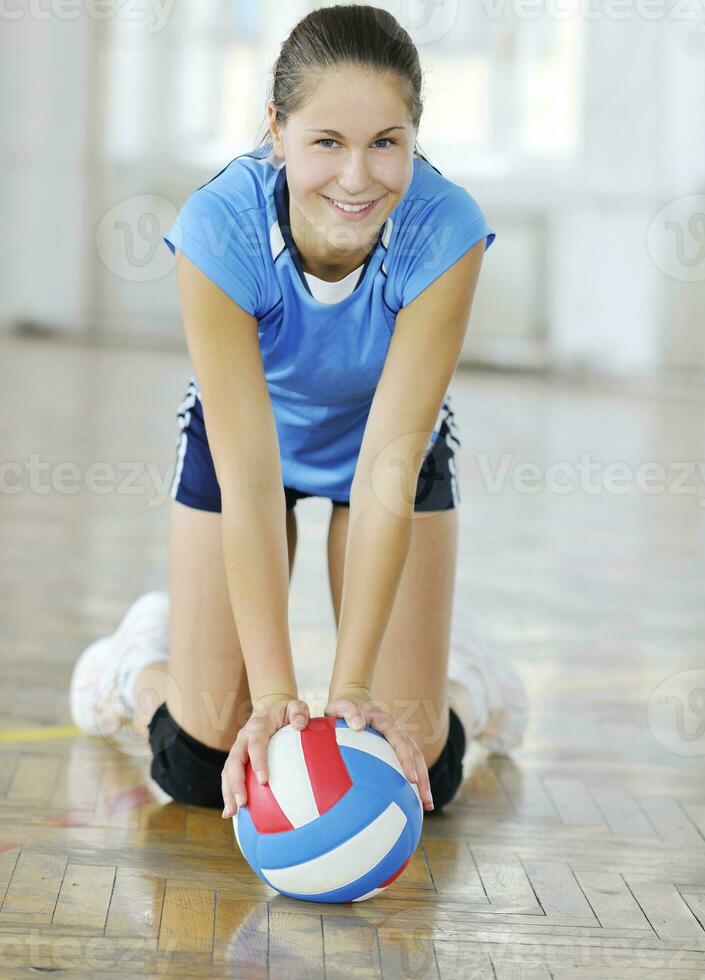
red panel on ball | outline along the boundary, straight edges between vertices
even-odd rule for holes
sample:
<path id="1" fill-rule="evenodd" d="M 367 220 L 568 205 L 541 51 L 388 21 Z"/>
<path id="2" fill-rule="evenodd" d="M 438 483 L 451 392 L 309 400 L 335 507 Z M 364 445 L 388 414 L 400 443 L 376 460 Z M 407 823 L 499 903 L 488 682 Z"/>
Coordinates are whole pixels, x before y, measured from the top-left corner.
<path id="1" fill-rule="evenodd" d="M 300 733 L 302 747 L 314 797 L 319 814 L 325 813 L 337 803 L 353 785 L 339 748 L 335 734 L 336 718 L 324 716 L 310 719 L 306 729 Z"/>
<path id="2" fill-rule="evenodd" d="M 257 780 L 251 764 L 248 760 L 245 771 L 247 798 L 247 803 L 254 826 L 259 833 L 279 833 L 293 830 L 293 826 L 279 806 L 268 782 L 261 786 Z"/>

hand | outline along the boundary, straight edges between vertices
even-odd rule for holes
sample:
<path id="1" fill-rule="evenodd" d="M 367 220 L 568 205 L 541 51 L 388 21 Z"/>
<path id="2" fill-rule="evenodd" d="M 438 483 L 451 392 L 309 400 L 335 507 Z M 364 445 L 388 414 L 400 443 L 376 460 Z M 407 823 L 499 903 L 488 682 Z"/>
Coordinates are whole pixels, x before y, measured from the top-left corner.
<path id="1" fill-rule="evenodd" d="M 270 738 L 280 729 L 290 724 L 299 731 L 305 729 L 310 719 L 309 707 L 305 702 L 287 695 L 273 694 L 256 699 L 257 708 L 239 731 L 223 768 L 221 778 L 224 803 L 223 818 L 232 817 L 239 807 L 247 804 L 245 769 L 248 758 L 260 784 L 266 783 L 268 776 L 267 751 Z"/>
<path id="2" fill-rule="evenodd" d="M 419 792 L 426 810 L 434 810 L 427 768 L 423 755 L 413 739 L 400 728 L 396 720 L 380 703 L 375 701 L 369 689 L 355 685 L 344 685 L 336 689 L 334 695 L 329 695 L 329 701 L 324 710 L 324 715 L 343 718 L 352 730 L 361 730 L 368 725 L 383 734 L 397 754 L 403 770 L 408 780 L 417 783 Z"/>

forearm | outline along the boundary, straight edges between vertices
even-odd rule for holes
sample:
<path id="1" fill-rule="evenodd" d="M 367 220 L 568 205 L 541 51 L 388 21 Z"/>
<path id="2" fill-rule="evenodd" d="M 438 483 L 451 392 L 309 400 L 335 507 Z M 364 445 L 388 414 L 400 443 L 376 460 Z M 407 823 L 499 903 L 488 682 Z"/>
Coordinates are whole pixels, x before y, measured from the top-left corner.
<path id="1" fill-rule="evenodd" d="M 222 507 L 222 540 L 227 582 L 235 624 L 245 663 L 252 701 L 275 692 L 297 696 L 297 691 L 288 621 L 289 574 L 284 494 L 257 491 L 224 495 Z"/>
<path id="2" fill-rule="evenodd" d="M 351 501 L 335 662 L 330 684 L 331 693 L 348 684 L 371 688 L 376 660 L 391 613 L 411 541 L 412 521 L 404 506 L 393 508 L 386 506 L 371 492 Z"/>

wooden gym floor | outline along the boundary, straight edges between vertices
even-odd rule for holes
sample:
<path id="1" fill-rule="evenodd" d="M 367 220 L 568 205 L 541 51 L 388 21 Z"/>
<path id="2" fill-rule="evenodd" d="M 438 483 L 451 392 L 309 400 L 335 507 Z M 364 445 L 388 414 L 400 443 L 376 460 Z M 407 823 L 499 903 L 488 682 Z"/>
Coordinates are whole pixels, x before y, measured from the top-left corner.
<path id="1" fill-rule="evenodd" d="M 0 978 L 58 970 L 72 975 L 490 978 L 705 978 L 705 615 L 703 474 L 685 471 L 703 452 L 705 390 L 641 383 L 581 384 L 508 374 L 458 372 L 452 388 L 460 436 L 461 541 L 456 602 L 518 666 L 531 692 L 531 731 L 514 759 L 492 757 L 475 768 L 446 812 L 427 820 L 410 868 L 382 897 L 360 905 L 320 906 L 288 900 L 265 888 L 242 861 L 229 823 L 216 811 L 161 802 L 147 780 L 149 759 L 120 752 L 105 741 L 75 736 L 68 713 L 67 687 L 73 662 L 89 641 L 113 631 L 128 605 L 144 591 L 166 586 L 167 492 L 177 434 L 175 413 L 191 372 L 186 355 L 77 346 L 36 339 L 0 340 L 2 463 L 0 689 Z M 292 633 L 302 694 L 324 698 L 335 636 L 323 555 L 329 504 L 315 499 L 298 503 L 299 543 L 291 596 Z M 578 489 L 522 491 L 536 482 L 521 463 L 535 463 L 541 475 L 562 460 L 556 483 L 574 480 Z M 665 466 L 665 492 L 654 490 L 658 469 L 638 488 L 635 474 L 646 462 Z M 576 470 L 582 453 L 594 463 L 590 487 Z"/>

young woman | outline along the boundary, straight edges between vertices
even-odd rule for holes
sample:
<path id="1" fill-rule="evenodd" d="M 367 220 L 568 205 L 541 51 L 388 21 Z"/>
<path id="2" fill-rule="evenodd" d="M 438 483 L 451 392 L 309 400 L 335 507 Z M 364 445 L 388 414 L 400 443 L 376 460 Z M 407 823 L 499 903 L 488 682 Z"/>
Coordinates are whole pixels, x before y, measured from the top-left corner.
<path id="1" fill-rule="evenodd" d="M 322 496 L 332 500 L 327 562 L 338 637 L 325 715 L 344 718 L 352 727 L 372 726 L 386 736 L 429 813 L 451 801 L 463 778 L 462 762 L 471 737 L 500 753 L 522 742 L 526 724 L 526 696 L 521 680 L 507 663 L 473 648 L 449 652 L 456 561 L 458 488 L 454 454 L 459 442 L 448 388 L 460 356 L 483 254 L 495 237 L 474 197 L 442 175 L 416 148 L 421 111 L 421 68 L 412 40 L 389 13 L 375 7 L 352 5 L 318 9 L 299 22 L 283 45 L 276 64 L 264 138 L 252 152 L 240 155 L 188 198 L 165 240 L 177 257 L 178 287 L 189 353 L 195 370 L 178 413 L 180 434 L 171 493 L 170 596 L 149 592 L 130 609 L 117 632 L 92 644 L 76 664 L 70 700 L 76 725 L 94 734 L 128 723 L 152 748 L 151 776 L 175 800 L 223 808 L 226 818 L 247 801 L 245 763 L 266 782 L 268 740 L 282 726 L 306 727 L 310 708 L 298 696 L 288 626 L 288 590 L 297 540 L 294 505 L 301 497 Z"/>

